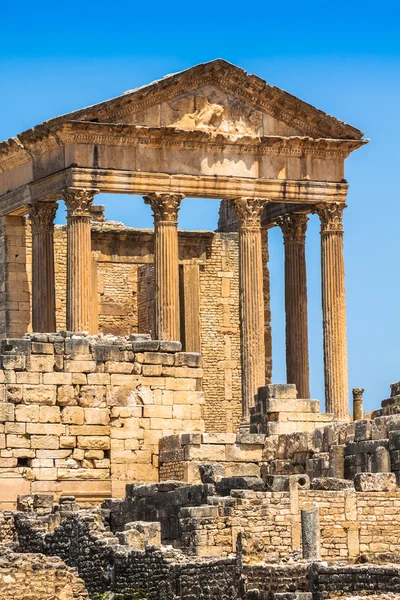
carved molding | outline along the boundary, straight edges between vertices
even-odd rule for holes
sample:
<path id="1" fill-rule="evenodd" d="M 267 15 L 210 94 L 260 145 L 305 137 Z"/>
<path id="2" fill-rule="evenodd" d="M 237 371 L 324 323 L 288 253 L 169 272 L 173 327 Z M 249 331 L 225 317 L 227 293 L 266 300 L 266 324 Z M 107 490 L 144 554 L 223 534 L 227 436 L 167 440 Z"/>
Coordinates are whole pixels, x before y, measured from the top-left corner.
<path id="1" fill-rule="evenodd" d="M 282 231 L 284 239 L 284 243 L 289 242 L 294 242 L 305 243 L 306 239 L 306 233 L 307 229 L 308 217 L 306 214 L 295 214 L 290 214 L 279 217 L 276 222 L 279 226 Z"/>
<path id="2" fill-rule="evenodd" d="M 344 203 L 335 202 L 330 204 L 318 204 L 313 208 L 312 212 L 318 214 L 320 218 L 321 224 L 321 233 L 334 232 L 343 232 L 343 224 L 342 219 L 343 215 L 343 211 L 346 206 Z"/>
<path id="3" fill-rule="evenodd" d="M 181 202 L 184 198 L 184 194 L 174 194 L 155 192 L 147 195 L 143 197 L 145 203 L 151 206 L 153 213 L 155 222 L 162 222 L 177 223 L 178 219 L 178 212 Z"/>
<path id="4" fill-rule="evenodd" d="M 90 211 L 95 195 L 99 190 L 79 188 L 66 188 L 61 194 L 67 208 L 67 214 L 68 218 L 73 217 L 91 217 L 91 211 Z"/>
<path id="5" fill-rule="evenodd" d="M 53 201 L 45 201 L 41 202 L 38 202 L 30 206 L 29 216 L 31 221 L 32 234 L 47 232 L 51 232 L 54 227 L 54 221 L 58 206 L 57 202 Z"/>
<path id="6" fill-rule="evenodd" d="M 259 198 L 243 197 L 233 199 L 233 202 L 238 219 L 239 229 L 261 229 L 261 218 L 264 207 L 268 200 Z"/>

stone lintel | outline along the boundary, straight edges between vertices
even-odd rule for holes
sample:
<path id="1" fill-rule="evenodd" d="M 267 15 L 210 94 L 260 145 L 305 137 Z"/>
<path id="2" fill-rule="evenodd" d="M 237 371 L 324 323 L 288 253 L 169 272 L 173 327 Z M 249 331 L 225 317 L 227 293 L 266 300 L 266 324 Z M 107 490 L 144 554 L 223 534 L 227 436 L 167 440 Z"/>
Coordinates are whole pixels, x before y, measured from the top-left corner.
<path id="1" fill-rule="evenodd" d="M 158 173 L 73 167 L 69 167 L 56 173 L 15 189 L 0 196 L 0 216 L 20 209 L 32 203 L 50 198 L 61 197 L 63 188 L 73 187 L 93 189 L 94 185 L 102 193 L 117 193 L 137 195 L 146 195 L 150 189 L 156 192 L 179 193 L 188 198 L 217 198 L 231 200 L 241 196 L 262 198 L 274 203 L 300 204 L 312 208 L 315 204 L 338 202 L 345 203 L 348 187 L 346 182 L 341 183 L 305 180 L 294 180 L 239 177 Z"/>

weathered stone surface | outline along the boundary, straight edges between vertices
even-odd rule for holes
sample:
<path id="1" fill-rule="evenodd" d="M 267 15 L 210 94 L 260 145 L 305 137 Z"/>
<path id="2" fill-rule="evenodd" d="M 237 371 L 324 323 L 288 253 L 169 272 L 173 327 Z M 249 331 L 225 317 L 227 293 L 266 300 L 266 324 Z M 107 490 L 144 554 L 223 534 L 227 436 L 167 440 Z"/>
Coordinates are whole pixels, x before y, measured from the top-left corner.
<path id="1" fill-rule="evenodd" d="M 354 489 L 354 482 L 351 480 L 341 479 L 333 477 L 323 477 L 319 478 L 314 478 L 311 482 L 311 489 L 316 490 L 337 491 L 349 489 Z"/>
<path id="2" fill-rule="evenodd" d="M 354 479 L 355 490 L 365 492 L 369 491 L 374 492 L 380 492 L 395 491 L 397 486 L 396 481 L 396 477 L 394 473 L 358 473 Z"/>

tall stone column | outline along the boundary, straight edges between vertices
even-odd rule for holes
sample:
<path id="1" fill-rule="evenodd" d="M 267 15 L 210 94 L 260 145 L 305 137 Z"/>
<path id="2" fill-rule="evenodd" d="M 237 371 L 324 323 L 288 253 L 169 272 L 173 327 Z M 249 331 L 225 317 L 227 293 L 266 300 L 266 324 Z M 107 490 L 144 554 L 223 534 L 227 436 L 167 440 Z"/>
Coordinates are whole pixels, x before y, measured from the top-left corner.
<path id="1" fill-rule="evenodd" d="M 91 217 L 90 208 L 97 190 L 74 188 L 68 188 L 62 193 L 67 209 L 67 329 L 74 332 L 89 331 L 90 323 L 91 288 L 91 228 L 90 223 Z"/>
<path id="2" fill-rule="evenodd" d="M 55 277 L 54 266 L 54 220 L 58 205 L 53 201 L 40 201 L 30 207 L 30 214 L 32 237 L 32 328 L 34 332 L 56 332 L 56 325 Z"/>
<path id="3" fill-rule="evenodd" d="M 321 260 L 322 294 L 324 353 L 325 391 L 326 411 L 333 413 L 337 420 L 347 420 L 349 415 L 348 404 L 348 373 L 346 327 L 345 283 L 344 276 L 343 233 L 342 216 L 345 205 L 338 203 L 316 205 L 315 210 L 321 219 Z"/>
<path id="4" fill-rule="evenodd" d="M 272 381 L 272 341 L 271 318 L 270 289 L 270 274 L 268 265 L 269 261 L 268 230 L 273 226 L 270 224 L 262 224 L 262 252 L 263 274 L 264 315 L 264 336 L 265 358 L 265 384 L 270 384 Z"/>
<path id="5" fill-rule="evenodd" d="M 180 339 L 179 296 L 178 236 L 177 230 L 178 212 L 181 201 L 185 197 L 181 194 L 153 193 L 144 197 L 145 202 L 151 206 L 154 215 L 155 237 L 155 250 L 154 254 L 155 274 L 155 297 L 156 337 L 159 339 L 176 341 Z"/>
<path id="6" fill-rule="evenodd" d="M 308 217 L 304 214 L 292 214 L 281 217 L 279 224 L 283 233 L 285 252 L 285 301 L 286 323 L 286 361 L 287 383 L 295 384 L 300 398 L 310 398 L 309 373 L 308 326 L 307 290 L 305 248 L 306 234 Z"/>
<path id="7" fill-rule="evenodd" d="M 249 422 L 250 414 L 250 409 L 253 405 L 259 387 L 265 385 L 265 362 L 263 274 L 261 226 L 261 215 L 266 201 L 258 198 L 239 198 L 234 200 L 234 204 L 238 218 L 239 230 L 239 268 L 240 302 L 241 344 L 242 374 L 242 428 L 246 428 Z"/>

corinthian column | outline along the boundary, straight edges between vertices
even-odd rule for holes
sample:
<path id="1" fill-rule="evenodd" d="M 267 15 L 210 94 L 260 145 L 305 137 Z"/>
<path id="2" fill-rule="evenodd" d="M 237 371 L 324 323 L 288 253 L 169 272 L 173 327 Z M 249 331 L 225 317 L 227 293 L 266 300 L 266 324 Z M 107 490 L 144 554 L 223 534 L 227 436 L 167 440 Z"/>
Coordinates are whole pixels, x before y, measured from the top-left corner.
<path id="1" fill-rule="evenodd" d="M 30 215 L 32 235 L 32 327 L 34 332 L 56 332 L 55 296 L 54 253 L 54 220 L 57 209 L 57 203 L 53 201 L 42 201 L 30 206 Z"/>
<path id="2" fill-rule="evenodd" d="M 91 242 L 90 209 L 96 190 L 69 188 L 62 193 L 67 209 L 67 329 L 74 332 L 89 331 L 91 295 Z"/>
<path id="3" fill-rule="evenodd" d="M 310 398 L 309 379 L 308 325 L 307 289 L 306 274 L 305 243 L 308 217 L 304 214 L 292 214 L 281 217 L 279 224 L 283 233 L 285 252 L 285 301 L 286 323 L 286 360 L 287 382 L 296 385 L 299 398 Z"/>
<path id="4" fill-rule="evenodd" d="M 336 419 L 343 420 L 348 419 L 348 376 L 346 326 L 345 288 L 344 273 L 343 236 L 342 215 L 345 205 L 338 203 L 317 205 L 315 210 L 321 218 L 321 247 L 322 293 L 324 353 L 325 389 L 326 411 L 333 413 Z"/>
<path id="5" fill-rule="evenodd" d="M 272 342 L 271 319 L 270 287 L 269 257 L 268 230 L 273 226 L 270 224 L 263 224 L 261 233 L 262 239 L 262 253 L 263 275 L 263 287 L 264 309 L 264 337 L 265 359 L 265 384 L 270 384 L 272 380 Z"/>
<path id="6" fill-rule="evenodd" d="M 254 404 L 255 398 L 259 387 L 265 385 L 265 363 L 263 273 L 261 227 L 261 215 L 266 202 L 265 200 L 254 198 L 239 198 L 234 200 L 234 204 L 238 218 L 239 232 L 239 268 L 240 302 L 241 344 L 242 374 L 242 413 L 243 417 L 242 426 L 245 427 L 249 421 L 250 409 Z"/>
<path id="7" fill-rule="evenodd" d="M 185 197 L 181 194 L 153 193 L 144 197 L 145 203 L 150 204 L 154 215 L 155 237 L 155 251 L 154 255 L 155 273 L 155 292 L 156 338 L 166 340 L 180 340 L 179 301 L 178 238 L 177 228 L 178 212 L 181 201 Z"/>

